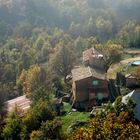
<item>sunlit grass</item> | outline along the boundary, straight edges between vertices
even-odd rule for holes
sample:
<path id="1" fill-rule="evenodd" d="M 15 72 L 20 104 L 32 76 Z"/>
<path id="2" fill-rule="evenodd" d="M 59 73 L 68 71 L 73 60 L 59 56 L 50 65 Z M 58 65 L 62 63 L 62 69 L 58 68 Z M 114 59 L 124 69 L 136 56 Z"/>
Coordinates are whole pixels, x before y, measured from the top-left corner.
<path id="1" fill-rule="evenodd" d="M 62 116 L 61 117 L 63 123 L 62 130 L 63 132 L 67 132 L 68 127 L 74 122 L 79 121 L 87 121 L 89 119 L 88 116 L 89 112 L 80 112 L 76 111 L 76 112 L 71 111 L 71 105 L 68 103 L 64 103 L 64 111 L 67 113 Z"/>
<path id="2" fill-rule="evenodd" d="M 69 112 L 69 113 L 62 117 L 63 126 L 62 129 L 63 132 L 67 132 L 68 127 L 74 122 L 79 121 L 87 121 L 89 119 L 88 116 L 89 113 L 87 112 Z"/>

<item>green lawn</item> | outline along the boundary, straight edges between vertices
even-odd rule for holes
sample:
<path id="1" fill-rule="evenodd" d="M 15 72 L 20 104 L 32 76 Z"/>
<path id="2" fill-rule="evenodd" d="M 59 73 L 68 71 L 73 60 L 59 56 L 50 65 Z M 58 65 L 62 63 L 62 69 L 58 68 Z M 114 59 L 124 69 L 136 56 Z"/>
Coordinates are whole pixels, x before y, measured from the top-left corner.
<path id="1" fill-rule="evenodd" d="M 89 119 L 88 116 L 89 113 L 85 112 L 71 112 L 66 115 L 62 117 L 63 127 L 62 128 L 63 132 L 66 132 L 68 128 L 73 122 L 78 121 L 87 121 Z"/>
<path id="2" fill-rule="evenodd" d="M 126 75 L 129 74 L 133 74 L 131 75 L 135 74 L 136 69 L 137 67 L 129 65 L 126 65 L 124 64 L 119 67 L 118 68 L 116 71 L 117 72 L 121 72 Z"/>
<path id="3" fill-rule="evenodd" d="M 73 122 L 78 121 L 87 121 L 89 119 L 88 116 L 89 112 L 70 112 L 71 107 L 68 103 L 64 103 L 64 109 L 67 113 L 63 116 L 61 118 L 63 123 L 63 127 L 62 128 L 63 132 L 66 132 L 68 128 Z"/>

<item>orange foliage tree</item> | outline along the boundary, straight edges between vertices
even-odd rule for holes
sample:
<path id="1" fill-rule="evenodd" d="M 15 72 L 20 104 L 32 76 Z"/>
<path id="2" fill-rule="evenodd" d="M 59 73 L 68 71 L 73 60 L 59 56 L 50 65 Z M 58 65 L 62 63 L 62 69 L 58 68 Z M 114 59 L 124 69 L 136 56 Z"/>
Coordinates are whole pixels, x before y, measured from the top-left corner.
<path id="1" fill-rule="evenodd" d="M 140 83 L 140 67 L 139 65 L 136 69 L 136 72 L 135 73 L 138 80 L 139 85 Z"/>
<path id="2" fill-rule="evenodd" d="M 136 124 L 134 120 L 129 121 L 130 118 L 128 112 L 121 112 L 119 115 L 119 116 L 115 113 L 109 113 L 106 117 L 105 119 L 102 119 L 98 116 L 97 116 L 93 119 L 92 119 L 88 128 L 80 128 L 78 129 L 74 132 L 68 137 L 68 140 L 108 140 L 115 139 L 119 140 L 128 139 L 140 139 L 140 126 Z"/>

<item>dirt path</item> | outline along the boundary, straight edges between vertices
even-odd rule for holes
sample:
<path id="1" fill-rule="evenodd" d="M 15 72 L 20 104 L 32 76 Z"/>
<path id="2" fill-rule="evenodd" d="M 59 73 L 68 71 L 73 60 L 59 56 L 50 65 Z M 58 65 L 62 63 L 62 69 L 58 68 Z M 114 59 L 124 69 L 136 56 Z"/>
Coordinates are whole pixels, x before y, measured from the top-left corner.
<path id="1" fill-rule="evenodd" d="M 131 62 L 135 60 L 140 60 L 140 56 L 138 57 L 130 58 L 123 60 L 118 63 L 113 65 L 109 68 L 108 73 L 107 75 L 108 79 L 114 79 L 116 76 L 117 69 L 120 69 L 118 68 L 122 66 L 120 65 L 126 65 Z"/>
<path id="2" fill-rule="evenodd" d="M 140 55 L 139 57 L 131 58 L 123 60 L 119 63 L 124 64 L 128 64 L 128 63 L 133 61 L 136 60 L 140 60 Z"/>

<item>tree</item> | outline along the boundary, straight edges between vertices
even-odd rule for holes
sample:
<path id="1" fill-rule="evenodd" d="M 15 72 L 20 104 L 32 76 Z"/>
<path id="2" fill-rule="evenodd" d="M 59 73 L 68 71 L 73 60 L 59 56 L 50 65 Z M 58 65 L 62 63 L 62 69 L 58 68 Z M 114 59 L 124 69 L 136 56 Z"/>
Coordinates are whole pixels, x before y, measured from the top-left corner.
<path id="1" fill-rule="evenodd" d="M 106 38 L 110 37 L 108 36 L 112 34 L 112 30 L 113 26 L 111 22 L 112 21 L 106 20 L 100 16 L 96 19 L 96 27 L 98 30 L 100 36 Z"/>
<path id="2" fill-rule="evenodd" d="M 38 131 L 33 131 L 30 136 L 30 140 L 36 140 L 34 139 L 41 140 L 48 139 L 52 140 L 57 139 L 61 139 L 62 135 L 61 137 L 61 132 L 62 122 L 58 119 L 57 118 L 55 119 L 50 121 L 42 122 L 41 127 Z"/>
<path id="3" fill-rule="evenodd" d="M 128 21 L 122 28 L 119 32 L 117 37 L 118 41 L 123 47 L 128 48 L 132 47 L 139 48 L 140 44 L 139 37 L 140 39 L 140 26 L 135 23 L 137 22 L 133 21 Z"/>
<path id="4" fill-rule="evenodd" d="M 50 58 L 48 65 L 49 68 L 50 66 L 49 71 L 50 71 L 57 75 L 65 77 L 64 78 L 65 83 L 66 81 L 66 77 L 71 71 L 71 70 L 73 67 L 75 60 L 75 56 L 68 46 L 65 46 L 61 41 L 61 44 L 59 45 L 55 51 L 55 52 Z"/>
<path id="5" fill-rule="evenodd" d="M 32 48 L 28 48 L 27 50 L 23 50 L 21 54 L 20 55 L 19 61 L 18 64 L 18 72 L 19 74 L 22 70 L 23 69 L 27 69 L 25 70 L 29 69 L 30 66 L 34 64 L 35 64 L 36 60 L 36 51 Z"/>
<path id="6" fill-rule="evenodd" d="M 105 140 L 116 139 L 120 140 L 125 139 L 140 139 L 140 134 L 139 136 L 140 130 L 139 123 L 134 119 L 134 115 L 133 112 L 136 104 L 131 100 L 128 100 L 127 104 L 122 103 L 122 98 L 120 97 L 115 101 L 114 105 L 109 104 L 104 110 L 97 114 L 95 116 L 86 127 L 83 127 L 83 126 L 77 129 L 68 136 L 68 140 L 73 140 L 82 139 L 93 140 L 91 139 L 101 140 L 101 139 Z"/>
<path id="7" fill-rule="evenodd" d="M 2 111 L 4 100 L 5 102 L 5 94 L 2 92 L 4 92 L 1 88 L 1 84 L 0 87 L 0 117 L 3 112 L 2 113 L 3 109 Z"/>
<path id="8" fill-rule="evenodd" d="M 80 36 L 78 37 L 74 40 L 74 51 L 78 58 L 79 57 L 80 57 L 83 51 L 87 48 L 87 44 L 85 39 Z"/>
<path id="9" fill-rule="evenodd" d="M 31 36 L 32 32 L 32 28 L 33 26 L 28 22 L 21 22 L 23 23 L 19 24 L 20 25 L 16 27 L 14 31 L 14 33 L 15 35 L 20 37 L 27 38 Z"/>
<path id="10" fill-rule="evenodd" d="M 33 98 L 36 97 L 32 94 L 39 93 L 35 91 L 39 89 L 37 88 L 44 87 L 46 89 L 45 83 L 46 81 L 46 73 L 44 69 L 37 65 L 32 65 L 27 71 L 23 70 L 21 74 L 17 80 L 17 84 L 21 87 L 20 88 L 22 87 L 23 91 L 23 93 L 29 97 Z"/>
<path id="11" fill-rule="evenodd" d="M 62 97 L 63 94 L 60 92 L 64 89 L 63 88 L 62 84 L 59 78 L 55 78 L 54 80 L 53 78 L 52 85 L 52 89 L 51 87 L 53 94 L 56 95 L 54 96 L 58 98 Z"/>
<path id="12" fill-rule="evenodd" d="M 43 47 L 45 39 L 44 41 L 44 38 L 41 36 L 39 36 L 36 41 L 35 46 L 39 51 L 42 47 Z"/>
<path id="13" fill-rule="evenodd" d="M 123 54 L 121 45 L 112 43 L 113 42 L 108 42 L 105 46 L 103 45 L 98 44 L 100 45 L 96 45 L 97 48 L 102 51 L 102 52 L 104 56 L 105 63 L 106 73 L 107 71 L 113 63 L 116 63 L 120 61 L 121 60 L 122 52 Z"/>
<path id="14" fill-rule="evenodd" d="M 22 126 L 23 128 L 22 123 L 22 122 L 20 118 L 19 113 L 16 108 L 15 111 L 11 112 L 8 117 L 6 123 L 6 124 L 3 130 L 2 137 L 4 140 L 21 140 L 20 135 L 20 134 L 22 130 Z"/>
<path id="15" fill-rule="evenodd" d="M 40 127 L 42 122 L 44 122 L 48 120 L 49 120 L 49 121 L 54 119 L 55 117 L 55 113 L 52 108 L 52 106 L 50 102 L 46 101 L 39 100 L 37 103 L 36 101 L 36 103 L 30 111 L 31 112 L 27 114 L 23 119 L 23 123 L 27 128 L 28 134 L 34 130 L 38 130 Z"/>
<path id="16" fill-rule="evenodd" d="M 87 39 L 88 43 L 88 48 L 94 47 L 94 46 L 98 44 L 97 38 L 95 37 L 90 37 Z"/>
<path id="17" fill-rule="evenodd" d="M 139 85 L 140 83 L 140 67 L 139 65 L 136 69 L 135 74 L 138 80 Z"/>

